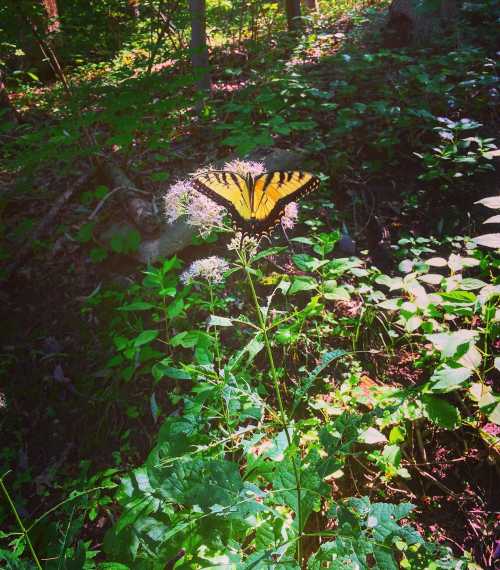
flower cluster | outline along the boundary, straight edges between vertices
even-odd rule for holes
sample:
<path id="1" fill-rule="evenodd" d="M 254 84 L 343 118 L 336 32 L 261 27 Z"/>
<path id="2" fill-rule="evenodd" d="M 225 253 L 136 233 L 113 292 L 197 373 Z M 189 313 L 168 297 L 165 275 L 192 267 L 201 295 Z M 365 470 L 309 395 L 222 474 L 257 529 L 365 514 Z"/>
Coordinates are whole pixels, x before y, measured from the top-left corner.
<path id="1" fill-rule="evenodd" d="M 225 209 L 214 202 L 202 194 L 196 191 L 189 181 L 179 181 L 171 186 L 169 190 L 164 197 L 164 208 L 167 221 L 170 223 L 185 215 L 188 224 L 198 227 L 202 235 L 207 235 L 213 228 L 222 226 Z"/>
<path id="2" fill-rule="evenodd" d="M 284 230 L 291 229 L 295 226 L 298 217 L 298 204 L 295 202 L 290 202 L 285 208 L 284 213 L 281 219 L 281 224 Z"/>
<path id="3" fill-rule="evenodd" d="M 242 234 L 242 232 L 237 232 L 231 241 L 228 243 L 227 248 L 230 251 L 244 251 L 251 257 L 257 252 L 259 241 L 257 238 Z"/>
<path id="4" fill-rule="evenodd" d="M 225 163 L 224 168 L 226 170 L 234 172 L 244 177 L 249 174 L 255 177 L 263 173 L 265 169 L 264 164 L 260 162 L 250 161 L 245 161 L 237 159 L 232 161 Z"/>
<path id="5" fill-rule="evenodd" d="M 222 258 L 215 256 L 210 257 L 194 261 L 187 270 L 181 274 L 180 278 L 183 283 L 188 283 L 197 278 L 203 279 L 211 283 L 221 283 L 223 280 L 223 275 L 229 268 L 229 264 Z"/>

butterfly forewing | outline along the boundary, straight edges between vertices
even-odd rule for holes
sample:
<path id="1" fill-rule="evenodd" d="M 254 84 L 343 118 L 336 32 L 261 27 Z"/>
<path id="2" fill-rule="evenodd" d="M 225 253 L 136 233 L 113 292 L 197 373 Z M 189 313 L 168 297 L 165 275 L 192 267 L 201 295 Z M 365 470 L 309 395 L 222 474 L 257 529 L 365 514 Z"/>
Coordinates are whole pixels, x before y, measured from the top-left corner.
<path id="1" fill-rule="evenodd" d="M 193 182 L 194 187 L 199 191 L 220 205 L 228 209 L 231 213 L 244 219 L 249 218 L 251 214 L 250 203 L 251 205 L 250 192 L 246 180 L 239 174 L 227 171 L 209 171 L 196 177 Z"/>
<path id="2" fill-rule="evenodd" d="M 247 181 L 241 176 L 235 173 L 226 171 L 209 171 L 197 177 L 194 181 L 195 188 L 229 210 L 235 223 L 244 233 L 252 235 L 260 235 L 268 232 L 280 220 L 287 204 L 316 189 L 319 185 L 319 180 L 309 173 L 300 171 L 277 171 L 265 173 Z"/>
<path id="3" fill-rule="evenodd" d="M 254 201 L 255 215 L 256 219 L 261 220 L 271 217 L 270 226 L 277 216 L 282 216 L 282 211 L 287 204 L 316 189 L 319 185 L 319 181 L 316 177 L 309 173 L 300 171 L 274 171 L 256 177 L 254 185 Z"/>

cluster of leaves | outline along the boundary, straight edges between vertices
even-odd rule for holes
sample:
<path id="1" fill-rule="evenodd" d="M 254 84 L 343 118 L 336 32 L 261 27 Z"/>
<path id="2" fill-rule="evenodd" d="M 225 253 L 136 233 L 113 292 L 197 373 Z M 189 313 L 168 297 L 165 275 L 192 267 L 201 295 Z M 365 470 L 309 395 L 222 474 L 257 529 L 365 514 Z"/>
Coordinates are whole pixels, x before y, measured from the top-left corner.
<path id="1" fill-rule="evenodd" d="M 124 513 L 104 542 L 108 558 L 131 567 L 162 567 L 169 562 L 201 567 L 210 563 L 254 567 L 285 564 L 295 567 L 298 535 L 309 552 L 309 568 L 320 567 L 321 562 L 356 560 L 363 568 L 373 556 L 381 567 L 452 567 L 454 563 L 446 551 L 426 542 L 410 527 L 396 523 L 411 512 L 411 506 L 371 502 L 367 498 L 338 501 L 332 494 L 332 481 L 339 485 L 346 476 L 346 465 L 352 455 L 373 464 L 386 482 L 411 477 L 411 461 L 407 461 L 413 424 L 426 420 L 437 429 L 453 430 L 465 423 L 481 429 L 485 421 L 500 424 L 499 401 L 486 377 L 497 364 L 488 347 L 498 331 L 498 285 L 491 285 L 494 261 L 467 242 L 467 253 L 438 257 L 431 245 L 400 240 L 401 255 L 414 254 L 400 263 L 401 276 L 390 277 L 354 258 L 331 259 L 339 233 L 295 239 L 311 251 L 292 256 L 300 275 L 263 274 L 256 264 L 253 270 L 269 303 L 262 309 L 270 320 L 267 330 L 278 362 L 277 374 L 283 384 L 286 405 L 293 415 L 291 441 L 279 421 L 265 358 L 265 340 L 261 329 L 251 322 L 248 300 L 239 287 L 226 287 L 225 294 L 213 284 L 184 285 L 178 280 L 179 261 L 171 259 L 160 268 L 148 270 L 142 285 L 133 285 L 119 311 L 123 318 L 115 322 L 114 342 L 117 352 L 108 363 L 111 377 L 127 382 L 154 377 L 149 407 L 155 421 L 165 414 L 156 397 L 168 387 L 170 403 L 179 411 L 163 420 L 155 446 L 144 465 L 125 477 L 118 498 Z M 368 327 L 379 330 L 370 337 L 369 348 L 375 352 L 378 344 L 388 353 L 412 347 L 416 365 L 425 371 L 425 381 L 410 386 L 380 385 L 364 388 L 360 358 Z M 347 317 L 337 307 L 353 303 L 363 308 Z M 448 398 L 450 392 L 469 399 L 467 406 L 458 405 Z M 92 307 L 107 295 L 99 292 L 88 301 Z M 463 277 L 467 270 L 479 272 L 477 277 Z M 295 468 L 299 471 L 300 493 L 298 498 Z M 455 247 L 465 248 L 461 238 L 454 239 Z M 320 537 L 320 546 L 313 555 L 314 542 Z M 244 314 L 234 317 L 235 307 L 240 307 Z M 275 247 L 261 256 L 280 253 Z"/>

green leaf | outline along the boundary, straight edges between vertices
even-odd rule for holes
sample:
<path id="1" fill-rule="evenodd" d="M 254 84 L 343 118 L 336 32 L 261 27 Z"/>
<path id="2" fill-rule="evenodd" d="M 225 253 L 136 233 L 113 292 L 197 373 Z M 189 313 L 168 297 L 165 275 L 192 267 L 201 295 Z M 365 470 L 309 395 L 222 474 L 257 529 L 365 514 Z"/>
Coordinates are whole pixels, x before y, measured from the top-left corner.
<path id="1" fill-rule="evenodd" d="M 457 330 L 459 331 L 431 334 L 427 334 L 426 337 L 445 358 L 459 357 L 466 353 L 470 345 L 470 343 L 475 341 L 478 335 L 478 331 L 463 329 Z"/>
<path id="2" fill-rule="evenodd" d="M 473 373 L 473 371 L 464 367 L 453 368 L 445 365 L 436 370 L 429 381 L 426 388 L 431 392 L 437 392 L 446 393 L 457 389 L 462 386 L 465 382 Z"/>
<path id="3" fill-rule="evenodd" d="M 474 294 L 467 291 L 454 290 L 449 292 L 437 292 L 438 295 L 442 297 L 446 301 L 456 303 L 469 303 L 471 304 L 475 302 L 476 298 Z"/>
<path id="4" fill-rule="evenodd" d="M 460 419 L 461 421 L 459 410 L 454 406 L 448 402 L 440 398 L 426 394 L 422 396 L 422 400 L 425 412 L 431 421 L 440 426 L 450 430 L 457 428 L 460 424 Z"/>
<path id="5" fill-rule="evenodd" d="M 329 281 L 325 282 L 325 287 L 324 298 L 328 300 L 337 300 L 350 301 L 350 295 L 348 291 L 343 287 L 327 286 L 328 282 Z"/>
<path id="6" fill-rule="evenodd" d="M 251 263 L 253 263 L 263 258 L 271 256 L 277 255 L 288 249 L 287 247 L 281 246 L 277 246 L 275 247 L 268 248 L 266 249 L 261 251 L 251 258 Z"/>
<path id="7" fill-rule="evenodd" d="M 292 284 L 288 292 L 291 295 L 304 291 L 314 290 L 317 286 L 317 282 L 314 278 L 306 276 L 298 276 L 293 279 Z"/>
<path id="8" fill-rule="evenodd" d="M 181 298 L 176 298 L 168 305 L 167 310 L 167 315 L 169 319 L 173 319 L 178 316 L 183 312 L 184 308 L 184 300 Z"/>
<path id="9" fill-rule="evenodd" d="M 93 231 L 95 226 L 95 222 L 89 222 L 82 225 L 78 231 L 76 236 L 76 240 L 81 243 L 85 243 L 91 240 L 93 236 Z"/>
<path id="10" fill-rule="evenodd" d="M 145 330 L 140 333 L 133 341 L 133 347 L 137 348 L 144 345 L 149 343 L 156 339 L 159 333 L 159 330 Z"/>
<path id="11" fill-rule="evenodd" d="M 108 251 L 105 249 L 101 247 L 95 247 L 90 250 L 89 255 L 90 258 L 93 263 L 99 263 L 105 260 L 108 256 Z"/>
<path id="12" fill-rule="evenodd" d="M 208 322 L 208 326 L 212 326 L 229 327 L 233 326 L 233 324 L 232 320 L 226 317 L 219 316 L 215 315 L 210 315 L 209 321 Z"/>
<path id="13" fill-rule="evenodd" d="M 184 348 L 193 348 L 199 346 L 206 346 L 213 342 L 213 338 L 205 332 L 201 331 L 183 331 L 170 339 L 170 344 L 174 347 L 181 346 Z"/>
<path id="14" fill-rule="evenodd" d="M 137 251 L 141 241 L 140 233 L 135 229 L 121 229 L 112 235 L 110 242 L 110 246 L 113 251 L 117 253 L 121 253 L 125 254 Z"/>
<path id="15" fill-rule="evenodd" d="M 387 439 L 385 435 L 373 427 L 369 427 L 359 435 L 359 441 L 369 444 L 386 443 Z"/>
<path id="16" fill-rule="evenodd" d="M 487 284 L 486 283 L 478 279 L 472 278 L 465 278 L 460 281 L 460 288 L 465 290 L 467 291 L 479 289 L 480 289 Z"/>
<path id="17" fill-rule="evenodd" d="M 121 311 L 141 311 L 153 309 L 156 306 L 151 303 L 143 301 L 138 301 L 119 307 L 118 310 Z"/>
<path id="18" fill-rule="evenodd" d="M 476 244 L 487 247 L 495 249 L 500 249 L 500 233 L 492 233 L 490 234 L 486 234 L 473 238 L 473 240 Z"/>
<path id="19" fill-rule="evenodd" d="M 341 349 L 327 352 L 321 356 L 321 363 L 315 367 L 312 371 L 301 384 L 294 394 L 294 400 L 292 410 L 292 414 L 296 410 L 301 401 L 307 394 L 311 388 L 319 374 L 326 368 L 336 359 L 348 354 L 347 352 Z"/>

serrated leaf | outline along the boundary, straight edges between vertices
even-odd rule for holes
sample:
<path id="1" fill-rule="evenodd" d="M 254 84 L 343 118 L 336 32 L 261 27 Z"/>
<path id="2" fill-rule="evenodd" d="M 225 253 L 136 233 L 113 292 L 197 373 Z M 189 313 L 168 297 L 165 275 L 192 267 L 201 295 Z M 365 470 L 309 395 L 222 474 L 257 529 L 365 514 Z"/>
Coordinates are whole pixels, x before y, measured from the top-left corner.
<path id="1" fill-rule="evenodd" d="M 173 319 L 180 315 L 183 312 L 184 308 L 184 300 L 181 298 L 175 298 L 167 307 L 167 315 L 169 319 Z"/>

